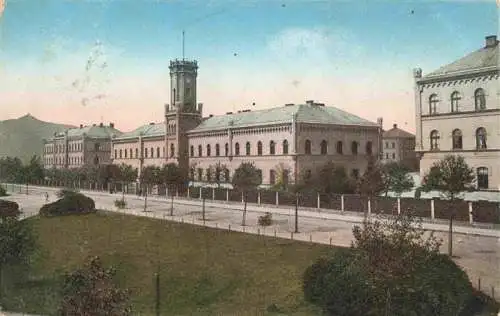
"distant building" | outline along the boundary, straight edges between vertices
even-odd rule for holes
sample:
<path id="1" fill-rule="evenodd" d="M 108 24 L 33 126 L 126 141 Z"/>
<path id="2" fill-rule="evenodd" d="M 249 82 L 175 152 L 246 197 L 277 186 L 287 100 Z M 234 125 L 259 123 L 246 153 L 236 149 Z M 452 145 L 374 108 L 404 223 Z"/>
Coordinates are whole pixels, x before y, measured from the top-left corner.
<path id="1" fill-rule="evenodd" d="M 137 167 L 140 171 L 144 166 L 153 165 L 160 166 L 165 163 L 174 162 L 185 168 L 193 181 L 208 182 L 214 178 L 214 167 L 218 165 L 226 168 L 220 176 L 223 181 L 229 180 L 235 169 L 243 162 L 253 162 L 262 172 L 263 184 L 272 185 L 279 181 L 293 183 L 302 174 L 311 174 L 324 163 L 331 161 L 339 165 L 343 165 L 354 178 L 364 173 L 369 157 L 379 157 L 381 137 L 381 124 L 371 122 L 336 108 L 309 100 L 304 104 L 288 104 L 270 109 L 255 111 L 245 110 L 218 116 L 202 117 L 203 105 L 196 102 L 196 82 L 198 65 L 195 61 L 175 60 L 170 63 L 171 87 L 171 105 L 165 105 L 165 123 L 153 123 L 141 127 L 129 133 L 125 133 L 113 139 L 113 162 L 117 164 L 125 163 Z"/>
<path id="2" fill-rule="evenodd" d="M 55 168 L 59 169 L 64 168 L 71 169 L 85 166 L 111 164 L 111 139 L 114 136 L 123 134 L 119 130 L 115 129 L 113 123 L 106 127 L 102 123 L 98 125 L 86 126 L 80 125 L 80 128 L 72 128 L 60 133 L 55 133 L 53 137 L 44 140 L 43 160 L 44 168 L 48 169 Z"/>
<path id="3" fill-rule="evenodd" d="M 418 170 L 418 160 L 415 151 L 415 135 L 398 128 L 397 124 L 393 124 L 393 128 L 383 132 L 382 139 L 383 146 L 382 151 L 382 162 L 386 163 L 389 162 L 398 162 L 408 167 L 412 170 Z"/>
<path id="4" fill-rule="evenodd" d="M 469 165 L 474 169 L 477 176 L 477 188 L 500 190 L 500 118 L 499 43 L 496 36 L 488 36 L 483 47 L 454 62 L 422 77 L 422 70 L 417 68 L 414 72 L 415 84 L 416 130 L 416 150 L 420 157 L 420 172 L 422 176 L 428 171 L 432 164 L 450 154 L 458 154 L 464 157 Z"/>

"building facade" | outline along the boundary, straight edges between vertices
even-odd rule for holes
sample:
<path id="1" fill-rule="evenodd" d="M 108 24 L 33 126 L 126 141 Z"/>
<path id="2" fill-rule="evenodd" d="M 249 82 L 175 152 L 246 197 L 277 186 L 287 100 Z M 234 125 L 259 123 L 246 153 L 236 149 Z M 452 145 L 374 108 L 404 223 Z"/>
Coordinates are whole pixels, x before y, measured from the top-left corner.
<path id="1" fill-rule="evenodd" d="M 111 140 L 114 136 L 122 134 L 119 130 L 115 129 L 112 122 L 108 127 L 102 123 L 98 125 L 86 126 L 80 125 L 80 128 L 72 128 L 67 130 L 62 133 L 56 133 L 52 138 L 44 140 L 43 159 L 44 169 L 51 169 L 53 168 L 60 169 L 64 168 L 69 169 L 90 166 L 108 164 L 112 163 L 111 156 L 111 149 L 112 147 Z"/>
<path id="2" fill-rule="evenodd" d="M 193 182 L 214 182 L 214 171 L 220 168 L 220 182 L 226 182 L 231 178 L 234 171 L 242 162 L 252 162 L 262 173 L 263 185 L 273 185 L 279 181 L 293 183 L 303 174 L 312 174 L 320 167 L 330 161 L 344 166 L 353 177 L 358 177 L 363 173 L 370 157 L 379 157 L 382 129 L 381 122 L 374 123 L 333 107 L 329 107 L 311 100 L 303 104 L 291 104 L 258 111 L 243 110 L 236 113 L 229 112 L 224 115 L 203 117 L 203 104 L 197 103 L 196 92 L 198 64 L 194 61 L 177 60 L 170 62 L 171 92 L 171 104 L 165 105 L 164 124 L 158 123 L 143 126 L 129 133 L 125 133 L 113 139 L 113 162 L 119 164 L 124 163 L 129 164 L 139 169 L 139 173 L 144 166 L 151 165 L 160 166 L 165 163 L 176 162 L 188 173 Z"/>
<path id="3" fill-rule="evenodd" d="M 382 162 L 387 163 L 392 162 L 396 162 L 406 166 L 412 170 L 418 170 L 418 161 L 415 150 L 416 136 L 397 127 L 397 124 L 393 124 L 393 128 L 382 133 Z"/>
<path id="4" fill-rule="evenodd" d="M 422 77 L 422 70 L 418 68 L 414 70 L 415 86 L 416 128 L 416 150 L 420 157 L 420 172 L 422 176 L 429 170 L 432 164 L 450 154 L 458 154 L 464 157 L 466 161 L 476 172 L 478 188 L 488 190 L 500 190 L 500 97 L 498 40 L 496 36 L 488 36 L 483 47 L 454 62 Z"/>

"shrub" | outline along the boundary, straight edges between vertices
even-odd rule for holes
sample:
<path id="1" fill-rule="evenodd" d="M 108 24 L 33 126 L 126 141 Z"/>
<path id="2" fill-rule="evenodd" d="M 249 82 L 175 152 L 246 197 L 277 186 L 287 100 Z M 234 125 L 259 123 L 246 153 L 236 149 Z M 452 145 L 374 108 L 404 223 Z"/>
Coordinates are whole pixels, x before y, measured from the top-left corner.
<path id="1" fill-rule="evenodd" d="M 40 210 L 40 215 L 45 216 L 55 216 L 62 215 L 79 214 L 83 214 L 95 212 L 95 205 L 94 201 L 90 198 L 82 194 L 76 192 L 63 195 L 61 199 L 49 204 L 45 204 Z"/>
<path id="2" fill-rule="evenodd" d="M 272 225 L 272 214 L 270 212 L 266 212 L 266 214 L 261 216 L 259 216 L 258 220 L 258 224 L 261 226 L 268 226 Z"/>
<path id="3" fill-rule="evenodd" d="M 17 217 L 22 213 L 19 211 L 19 207 L 18 203 L 10 201 L 4 200 L 0 200 L 0 218 L 13 217 Z"/>
<path id="4" fill-rule="evenodd" d="M 62 189 L 56 193 L 56 195 L 58 198 L 62 198 L 66 196 L 74 195 L 79 194 L 78 191 L 70 189 L 64 188 L 66 189 Z"/>
<path id="5" fill-rule="evenodd" d="M 126 202 L 124 199 L 116 199 L 114 202 L 114 204 L 117 208 L 122 209 L 126 208 L 127 203 Z"/>
<path id="6" fill-rule="evenodd" d="M 1 186 L 0 187 L 0 197 L 8 196 L 8 195 L 5 189 Z"/>

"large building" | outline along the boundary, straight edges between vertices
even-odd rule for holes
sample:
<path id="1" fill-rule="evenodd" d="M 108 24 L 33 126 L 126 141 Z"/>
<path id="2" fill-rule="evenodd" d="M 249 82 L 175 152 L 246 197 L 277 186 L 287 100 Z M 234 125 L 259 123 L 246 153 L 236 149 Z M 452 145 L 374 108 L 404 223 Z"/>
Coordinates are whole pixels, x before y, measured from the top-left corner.
<path id="1" fill-rule="evenodd" d="M 101 123 L 99 125 L 85 126 L 82 125 L 78 128 L 72 128 L 60 133 L 55 133 L 53 137 L 44 140 L 43 163 L 45 169 L 77 168 L 87 166 L 107 164 L 111 164 L 111 140 L 114 136 L 123 134 L 119 130 L 115 129 L 112 122 L 108 127 Z"/>
<path id="2" fill-rule="evenodd" d="M 420 172 L 422 177 L 434 163 L 449 154 L 461 154 L 475 171 L 477 175 L 477 188 L 482 189 L 500 190 L 500 121 L 499 44 L 496 36 L 488 36 L 483 47 L 454 62 L 422 77 L 422 70 L 418 68 L 414 70 L 415 86 L 416 130 L 416 149 L 420 157 Z"/>
<path id="3" fill-rule="evenodd" d="M 329 161 L 345 166 L 353 177 L 359 176 L 364 170 L 370 157 L 378 157 L 381 143 L 381 123 L 374 123 L 333 107 L 309 100 L 302 104 L 291 104 L 258 111 L 245 110 L 218 116 L 203 117 L 203 105 L 196 102 L 196 84 L 198 64 L 194 61 L 175 60 L 170 63 L 171 87 L 171 105 L 166 105 L 164 123 L 153 123 L 141 127 L 129 133 L 125 133 L 113 139 L 113 161 L 118 164 L 125 163 L 136 167 L 140 170 L 147 165 L 161 165 L 172 161 L 190 171 L 191 180 L 205 182 L 213 178 L 213 172 L 217 166 L 224 167 L 220 179 L 228 180 L 236 168 L 243 162 L 253 162 L 262 172 L 263 184 L 272 185 L 280 179 L 284 182 L 294 182 L 300 175 L 314 173 L 317 168 Z"/>
<path id="4" fill-rule="evenodd" d="M 382 137 L 382 156 L 381 158 L 384 163 L 395 162 L 403 164 L 412 170 L 418 170 L 418 160 L 415 151 L 415 142 L 416 136 L 402 129 L 398 128 L 397 124 L 393 124 L 393 128 L 383 132 Z"/>

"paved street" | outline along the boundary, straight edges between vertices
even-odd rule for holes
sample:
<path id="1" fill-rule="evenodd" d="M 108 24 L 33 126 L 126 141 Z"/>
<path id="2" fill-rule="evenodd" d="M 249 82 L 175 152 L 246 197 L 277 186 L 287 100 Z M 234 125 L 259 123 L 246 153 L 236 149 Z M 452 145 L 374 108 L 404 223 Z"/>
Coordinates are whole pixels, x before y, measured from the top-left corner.
<path id="1" fill-rule="evenodd" d="M 299 234 L 291 234 L 294 230 L 294 209 L 289 209 L 249 205 L 247 215 L 247 226 L 241 227 L 242 213 L 242 205 L 237 204 L 213 203 L 207 200 L 206 205 L 206 223 L 202 222 L 202 209 L 200 200 L 187 200 L 175 199 L 174 208 L 174 216 L 170 217 L 170 200 L 159 197 L 148 197 L 147 206 L 148 211 L 144 213 L 144 198 L 128 195 L 124 196 L 128 204 L 126 210 L 117 210 L 113 203 L 116 199 L 121 198 L 121 194 L 112 195 L 107 193 L 81 191 L 96 200 L 96 208 L 135 215 L 151 217 L 195 224 L 256 234 L 262 234 L 305 241 L 343 246 L 350 246 L 352 239 L 352 228 L 363 219 L 359 216 L 332 214 L 327 214 L 309 211 L 299 210 Z M 454 228 L 464 233 L 454 233 L 454 253 L 457 257 L 455 261 L 467 271 L 475 286 L 481 277 L 481 288 L 491 294 L 491 287 L 495 286 L 496 292 L 500 291 L 500 240 L 498 231 L 471 227 L 458 227 Z M 35 215 L 41 206 L 45 203 L 44 192 L 49 192 L 51 202 L 56 199 L 55 193 L 58 189 L 52 188 L 46 188 L 30 187 L 29 195 L 14 193 L 9 199 L 18 202 L 21 206 L 25 216 Z M 429 229 L 442 230 L 434 234 L 443 239 L 442 251 L 447 252 L 447 225 L 426 223 L 424 228 Z M 267 211 L 273 212 L 273 226 L 263 228 L 257 225 L 258 217 Z"/>

